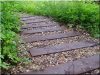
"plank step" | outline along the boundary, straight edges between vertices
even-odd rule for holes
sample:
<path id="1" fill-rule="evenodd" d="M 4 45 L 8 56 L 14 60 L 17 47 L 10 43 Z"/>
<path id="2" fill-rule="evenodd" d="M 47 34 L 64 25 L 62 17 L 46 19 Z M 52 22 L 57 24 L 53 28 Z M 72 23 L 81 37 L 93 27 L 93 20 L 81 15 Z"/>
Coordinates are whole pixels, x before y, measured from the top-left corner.
<path id="1" fill-rule="evenodd" d="M 36 56 L 46 54 L 55 53 L 59 52 L 72 50 L 75 49 L 82 48 L 89 47 L 97 45 L 96 42 L 83 40 L 84 41 L 75 42 L 69 43 L 65 43 L 52 46 L 48 46 L 41 48 L 33 48 L 29 50 L 30 54 L 32 55 L 30 56 Z"/>
<path id="2" fill-rule="evenodd" d="M 34 35 L 28 36 L 26 39 L 23 35 L 22 38 L 24 41 L 24 42 L 28 42 L 41 41 L 48 40 L 57 39 L 70 37 L 75 36 L 81 35 L 81 33 L 74 31 L 70 31 L 65 33 L 60 33 L 47 35 Z"/>
<path id="3" fill-rule="evenodd" d="M 69 74 L 67 75 L 72 74 L 80 74 L 84 73 L 88 71 L 91 71 L 95 69 L 100 68 L 100 55 L 98 54 L 96 55 L 85 57 L 82 58 L 74 61 L 70 61 L 66 63 L 58 65 L 53 67 L 49 67 L 41 71 L 34 71 L 32 72 L 33 71 L 24 73 L 22 74 L 26 74 Z"/>
<path id="4" fill-rule="evenodd" d="M 35 16 L 25 15 L 21 15 L 20 17 L 21 21 L 23 19 L 25 19 L 30 18 Z"/>
<path id="5" fill-rule="evenodd" d="M 36 33 L 45 32 L 56 31 L 60 30 L 59 31 L 63 29 L 60 27 L 52 27 L 54 28 L 48 27 L 48 28 L 42 29 L 38 28 L 37 30 L 27 30 L 20 32 L 23 34 L 27 34 Z"/>
<path id="6" fill-rule="evenodd" d="M 20 21 L 28 24 L 30 24 L 31 23 L 44 21 L 48 21 L 50 19 L 34 19 L 30 20 Z"/>
<path id="7" fill-rule="evenodd" d="M 38 28 L 41 27 L 39 28 L 44 27 L 50 27 L 59 26 L 57 25 L 52 24 L 54 25 L 48 25 L 44 24 L 42 25 L 38 25 L 26 26 L 22 26 L 21 29 L 33 28 Z"/>
<path id="8" fill-rule="evenodd" d="M 27 20 L 23 22 L 22 20 L 22 23 L 28 24 L 39 23 L 49 21 L 48 19 L 37 19 L 33 20 Z"/>
<path id="9" fill-rule="evenodd" d="M 36 23 L 24 25 L 20 28 L 26 28 L 33 27 L 37 27 L 50 26 L 58 26 L 58 24 L 54 22 L 43 22 L 39 23 Z"/>
<path id="10" fill-rule="evenodd" d="M 29 20 L 40 19 L 46 19 L 46 17 L 40 16 L 23 16 L 25 17 L 21 17 L 20 20 L 23 21 Z"/>
<path id="11" fill-rule="evenodd" d="M 25 31 L 29 30 L 33 30 L 40 29 L 44 29 L 48 28 L 46 29 L 56 27 L 56 28 L 60 28 L 60 26 L 58 25 L 56 26 L 49 26 L 45 27 L 47 26 L 42 27 L 44 26 L 40 27 L 35 27 L 23 28 L 20 30 L 24 31 L 27 30 Z"/>

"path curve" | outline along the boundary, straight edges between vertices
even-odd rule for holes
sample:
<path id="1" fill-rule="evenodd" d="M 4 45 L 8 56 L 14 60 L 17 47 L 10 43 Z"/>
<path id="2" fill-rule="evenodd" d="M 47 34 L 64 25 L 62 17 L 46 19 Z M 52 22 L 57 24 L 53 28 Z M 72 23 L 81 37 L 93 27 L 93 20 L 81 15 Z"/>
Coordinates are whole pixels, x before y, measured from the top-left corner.
<path id="1" fill-rule="evenodd" d="M 82 73 L 99 68 L 100 68 L 99 65 L 99 47 L 98 40 L 96 40 L 92 38 L 88 35 L 84 34 L 83 33 L 78 31 L 74 31 L 73 29 L 69 29 L 61 25 L 57 22 L 54 21 L 50 18 L 40 16 L 22 15 L 21 16 L 21 20 L 22 24 L 23 24 L 21 28 L 21 32 L 22 44 L 26 44 L 25 45 L 27 48 L 27 50 L 31 56 L 30 56 L 34 64 L 38 59 L 37 65 L 39 62 L 41 66 L 41 62 L 44 67 L 45 64 L 45 67 L 43 71 L 39 71 L 33 72 L 35 71 L 27 72 L 23 73 L 26 74 L 71 74 L 78 74 Z M 71 61 L 67 61 L 69 56 L 74 59 Z M 49 58 L 51 62 L 53 65 L 53 61 L 55 66 L 53 67 L 50 65 Z M 84 56 L 80 55 L 80 53 L 80 52 L 84 52 L 83 55 Z M 78 53 L 80 56 L 79 59 L 76 55 L 78 55 Z M 59 63 L 59 58 L 61 58 L 60 61 L 62 63 Z M 73 61 L 76 57 L 77 59 L 78 60 Z M 90 62 L 93 60 L 94 60 L 94 62 Z M 71 66 L 72 64 L 74 67 L 74 68 Z M 78 67 L 80 69 L 75 69 Z M 49 62 L 49 66 L 47 66 L 48 64 Z M 70 66 L 70 71 L 69 69 Z M 44 59 L 44 63 L 43 61 Z M 55 55 L 52 55 L 53 54 Z M 48 57 L 45 57 L 46 56 Z M 66 56 L 68 57 L 65 57 Z M 39 60 L 40 59 L 42 60 Z M 58 63 L 58 66 L 57 64 Z"/>

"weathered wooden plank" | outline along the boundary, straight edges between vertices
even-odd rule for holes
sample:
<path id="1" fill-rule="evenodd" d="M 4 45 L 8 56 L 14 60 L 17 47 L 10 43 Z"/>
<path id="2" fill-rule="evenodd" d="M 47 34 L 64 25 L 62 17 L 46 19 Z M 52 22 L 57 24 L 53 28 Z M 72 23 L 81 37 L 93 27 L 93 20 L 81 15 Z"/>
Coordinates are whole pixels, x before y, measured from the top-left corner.
<path id="1" fill-rule="evenodd" d="M 36 56 L 46 54 L 55 53 L 65 51 L 76 49 L 81 48 L 88 47 L 96 45 L 96 43 L 95 42 L 87 41 L 82 41 L 78 42 L 66 43 L 65 43 L 53 46 L 48 46 L 41 48 L 33 48 L 28 51 L 30 52 L 32 56 Z"/>
<path id="2" fill-rule="evenodd" d="M 26 23 L 29 22 L 33 22 L 39 20 L 44 21 L 45 20 L 49 20 L 51 19 L 41 17 L 40 19 L 40 17 L 36 18 L 34 17 L 29 18 L 21 19 L 21 21 Z"/>
<path id="3" fill-rule="evenodd" d="M 49 27 L 51 28 L 39 29 L 41 28 L 30 30 L 26 30 L 21 32 L 22 34 L 26 34 L 37 33 L 42 32 L 46 32 L 49 31 L 47 32 L 51 31 L 55 31 L 62 30 L 62 28 L 60 27 L 52 27 L 54 28 Z"/>
<path id="4" fill-rule="evenodd" d="M 20 17 L 20 19 L 24 19 L 25 17 L 25 19 L 31 17 L 35 17 L 30 15 L 24 14 L 19 15 Z"/>
<path id="5" fill-rule="evenodd" d="M 70 61 L 66 63 L 58 65 L 53 67 L 49 67 L 41 71 L 36 71 L 32 72 L 31 70 L 31 72 L 21 73 L 24 74 L 68 74 L 66 75 L 73 74 L 81 74 L 85 72 L 90 71 L 95 69 L 100 68 L 100 55 L 98 54 L 96 55 L 90 56 L 83 58 L 73 61 Z"/>
<path id="6" fill-rule="evenodd" d="M 22 26 L 21 29 L 25 29 L 33 27 L 31 28 L 36 28 L 39 27 L 37 28 L 42 27 L 48 27 L 59 26 L 57 25 L 53 25 L 55 24 L 49 25 L 51 24 L 46 25 L 48 24 L 44 24 L 42 25 L 38 25 L 26 26 Z"/>
<path id="7" fill-rule="evenodd" d="M 22 21 L 22 23 L 29 24 L 30 24 L 36 23 L 41 22 L 39 23 L 49 21 L 48 19 L 33 19 L 35 20 L 30 20 Z"/>
<path id="8" fill-rule="evenodd" d="M 39 23 L 36 23 L 24 25 L 20 28 L 24 29 L 23 28 L 36 27 L 41 27 L 45 26 L 43 27 L 50 26 L 58 26 L 58 23 L 52 22 L 43 22 Z"/>
<path id="9" fill-rule="evenodd" d="M 28 31 L 26 30 L 38 29 L 44 29 L 48 28 L 46 29 L 56 27 L 56 28 L 60 28 L 60 26 L 58 25 L 54 26 L 52 25 L 50 26 L 41 26 L 37 27 L 39 26 L 35 27 L 31 27 L 25 28 L 21 28 L 22 31 L 26 31 L 24 30 Z"/>
<path id="10" fill-rule="evenodd" d="M 57 39 L 70 37 L 80 35 L 81 33 L 73 31 L 71 31 L 64 33 L 60 33 L 47 35 L 35 35 L 27 36 L 27 37 L 26 39 L 23 35 L 22 38 L 24 41 L 24 42 L 28 42 L 39 41 L 48 40 Z"/>
<path id="11" fill-rule="evenodd" d="M 22 21 L 30 20 L 39 19 L 45 19 L 47 17 L 39 16 L 24 16 L 19 19 Z"/>

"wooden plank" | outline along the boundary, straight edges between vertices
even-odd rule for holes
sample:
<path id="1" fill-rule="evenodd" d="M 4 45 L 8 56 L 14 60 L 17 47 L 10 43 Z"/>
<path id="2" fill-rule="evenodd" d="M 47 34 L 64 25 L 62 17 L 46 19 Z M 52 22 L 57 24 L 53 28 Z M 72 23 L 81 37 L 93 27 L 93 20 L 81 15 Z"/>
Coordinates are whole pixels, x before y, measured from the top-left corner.
<path id="1" fill-rule="evenodd" d="M 78 42 L 66 43 L 65 43 L 53 46 L 48 46 L 41 48 L 33 48 L 29 50 L 29 51 L 32 56 L 36 56 L 46 54 L 55 53 L 65 51 L 76 49 L 81 48 L 88 47 L 96 45 L 96 43 L 95 42 L 87 41 L 82 41 Z"/>
<path id="2" fill-rule="evenodd" d="M 23 15 L 20 15 L 20 19 L 25 19 L 29 18 L 34 17 L 34 16 L 23 14 L 25 15 L 21 14 Z"/>
<path id="3" fill-rule="evenodd" d="M 100 68 L 100 55 L 98 54 L 96 55 L 90 56 L 83 58 L 73 61 L 70 61 L 66 63 L 58 65 L 53 67 L 49 67 L 41 71 L 35 71 L 31 72 L 33 71 L 29 72 L 23 73 L 21 74 L 68 74 L 66 75 L 72 74 L 76 74 L 74 75 L 79 74 L 81 74 L 85 72 L 90 71 L 95 69 Z"/>
<path id="4" fill-rule="evenodd" d="M 26 18 L 24 19 L 28 18 L 32 18 L 37 17 L 37 16 L 28 15 L 24 14 L 26 15 L 23 15 L 19 18 L 23 19 Z M 40 16 L 38 16 L 38 17 L 39 17 Z"/>
<path id="5" fill-rule="evenodd" d="M 45 26 L 43 27 L 50 26 L 58 26 L 58 24 L 54 22 L 43 22 L 39 23 L 36 23 L 24 25 L 20 28 L 24 29 L 23 28 L 36 27 L 41 27 Z"/>
<path id="6" fill-rule="evenodd" d="M 37 19 L 33 20 L 30 20 L 22 21 L 22 23 L 29 24 L 31 24 L 41 22 L 45 22 L 50 20 L 47 19 Z"/>
<path id="7" fill-rule="evenodd" d="M 50 20 L 48 18 L 40 17 L 29 17 L 31 18 L 25 18 L 20 20 L 23 22 L 28 22 L 38 20 Z"/>
<path id="8" fill-rule="evenodd" d="M 43 24 L 45 25 L 39 25 L 41 26 L 36 25 L 30 26 L 21 27 L 22 31 L 23 29 L 32 28 L 36 28 L 47 27 L 55 27 L 59 25 L 49 25 Z"/>
<path id="9" fill-rule="evenodd" d="M 37 33 L 41 32 L 45 32 L 49 31 L 47 32 L 54 31 L 62 30 L 62 28 L 60 27 L 52 27 L 54 28 L 50 28 L 40 29 L 40 28 L 36 30 L 37 29 L 33 30 L 26 30 L 21 32 L 22 34 L 26 34 Z"/>
<path id="10" fill-rule="evenodd" d="M 30 20 L 39 19 L 45 19 L 47 17 L 39 16 L 24 16 L 19 19 L 22 21 Z"/>
<path id="11" fill-rule="evenodd" d="M 24 41 L 25 42 L 30 42 L 39 41 L 48 40 L 57 39 L 70 37 L 80 35 L 81 33 L 75 31 L 71 31 L 64 33 L 60 33 L 47 35 L 34 35 L 28 36 L 26 39 L 23 35 L 22 38 Z"/>
<path id="12" fill-rule="evenodd" d="M 35 27 L 31 27 L 25 28 L 21 28 L 22 31 L 26 31 L 24 30 L 28 31 L 26 30 L 38 29 L 47 29 L 45 28 L 49 29 L 47 28 L 53 28 L 54 27 L 59 28 L 61 26 L 57 25 L 55 26 L 51 25 L 49 26 L 41 26 L 37 27 L 39 26 Z"/>

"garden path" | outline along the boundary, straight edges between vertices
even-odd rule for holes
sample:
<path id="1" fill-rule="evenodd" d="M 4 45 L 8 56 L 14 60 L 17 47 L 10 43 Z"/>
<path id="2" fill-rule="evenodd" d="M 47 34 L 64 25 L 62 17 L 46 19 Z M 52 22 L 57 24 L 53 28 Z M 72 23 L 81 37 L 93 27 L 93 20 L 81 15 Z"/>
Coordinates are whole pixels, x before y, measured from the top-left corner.
<path id="1" fill-rule="evenodd" d="M 75 30 L 70 28 L 70 29 L 67 28 L 63 25 L 57 22 L 56 22 L 51 18 L 40 16 L 23 15 L 25 14 L 21 15 L 21 21 L 23 25 L 22 25 L 21 29 L 21 33 L 22 43 L 26 44 L 27 48 L 28 53 L 29 51 L 30 56 L 34 63 L 37 59 L 38 60 L 37 64 L 39 63 L 43 65 L 45 65 L 45 67 L 43 70 L 35 71 L 25 72 L 25 74 L 78 74 L 93 70 L 99 68 L 100 68 L 99 63 L 99 56 L 98 51 L 99 53 L 99 48 L 98 41 L 92 38 L 84 32 Z M 70 58 L 69 57 L 75 58 L 72 61 Z M 80 55 L 79 57 L 77 56 Z M 39 60 L 40 59 L 42 60 Z"/>

